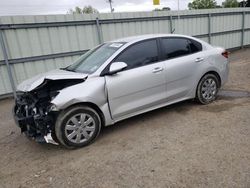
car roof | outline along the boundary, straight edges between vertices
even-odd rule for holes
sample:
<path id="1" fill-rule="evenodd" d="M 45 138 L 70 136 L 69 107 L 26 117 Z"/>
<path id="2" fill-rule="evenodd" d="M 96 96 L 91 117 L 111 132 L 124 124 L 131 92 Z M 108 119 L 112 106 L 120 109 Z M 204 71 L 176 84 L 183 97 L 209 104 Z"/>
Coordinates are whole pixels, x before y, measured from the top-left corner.
<path id="1" fill-rule="evenodd" d="M 122 38 L 111 41 L 112 42 L 124 42 L 128 43 L 132 42 L 131 43 L 139 41 L 153 38 L 166 37 L 181 37 L 192 38 L 192 37 L 184 35 L 174 34 L 148 34 L 144 35 L 132 36 L 130 37 Z"/>
<path id="2" fill-rule="evenodd" d="M 131 37 L 122 38 L 111 41 L 110 42 L 114 43 L 119 42 L 121 43 L 124 42 L 128 44 L 126 45 L 130 45 L 137 42 L 149 39 L 164 37 L 182 37 L 191 39 L 199 42 L 203 45 L 203 49 L 208 49 L 212 48 L 212 46 L 206 42 L 197 38 L 190 36 L 178 34 L 145 34 L 147 35 L 130 36 Z"/>

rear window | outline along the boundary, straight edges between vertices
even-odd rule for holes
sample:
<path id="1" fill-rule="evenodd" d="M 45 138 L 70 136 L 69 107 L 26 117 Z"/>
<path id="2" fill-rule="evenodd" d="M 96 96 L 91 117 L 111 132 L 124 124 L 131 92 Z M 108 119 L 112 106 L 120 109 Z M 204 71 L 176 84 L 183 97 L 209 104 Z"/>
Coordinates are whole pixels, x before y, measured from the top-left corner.
<path id="1" fill-rule="evenodd" d="M 178 37 L 171 37 L 169 38 L 164 38 L 160 41 L 162 41 L 162 44 L 164 59 L 168 59 L 175 58 L 191 54 L 196 53 L 202 50 L 202 46 L 201 43 L 191 39 Z"/>
<path id="2" fill-rule="evenodd" d="M 190 48 L 191 53 L 195 53 L 201 51 L 202 51 L 202 47 L 201 43 L 198 42 L 194 40 L 189 39 L 191 40 L 188 40 Z"/>

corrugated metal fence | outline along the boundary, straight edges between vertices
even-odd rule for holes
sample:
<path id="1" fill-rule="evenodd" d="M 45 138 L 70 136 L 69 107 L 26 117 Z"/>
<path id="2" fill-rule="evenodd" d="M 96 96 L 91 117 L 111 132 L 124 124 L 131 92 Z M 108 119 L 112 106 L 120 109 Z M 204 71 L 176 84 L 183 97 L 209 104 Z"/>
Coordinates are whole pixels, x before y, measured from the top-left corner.
<path id="1" fill-rule="evenodd" d="M 37 16 L 26 16 L 0 17 L 0 40 L 1 44 L 0 55 L 0 97 L 13 92 L 12 88 L 22 81 L 39 73 L 45 72 L 49 70 L 68 65 L 87 50 L 105 41 L 128 36 L 153 33 L 172 33 L 185 34 L 195 36 L 214 45 L 222 46 L 226 48 L 233 48 L 242 47 L 250 44 L 250 8 L 236 8 L 234 9 L 213 9 L 207 10 L 163 11 L 145 12 L 123 13 L 115 13 L 84 15 L 59 15 Z"/>

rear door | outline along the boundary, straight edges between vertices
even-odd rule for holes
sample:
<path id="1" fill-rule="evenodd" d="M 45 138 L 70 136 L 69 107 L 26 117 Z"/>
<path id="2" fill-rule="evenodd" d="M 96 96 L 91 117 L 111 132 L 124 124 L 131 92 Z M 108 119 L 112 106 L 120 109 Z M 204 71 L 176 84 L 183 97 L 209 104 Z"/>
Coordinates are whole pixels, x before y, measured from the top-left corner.
<path id="1" fill-rule="evenodd" d="M 108 93 L 108 97 L 111 113 L 114 119 L 118 119 L 124 117 L 129 116 L 134 113 L 137 113 L 144 110 L 161 103 L 166 97 L 166 81 L 164 71 L 165 71 L 163 62 L 159 62 L 159 54 L 158 47 L 156 39 L 152 39 L 144 41 L 131 45 L 122 52 L 118 56 L 113 62 L 125 62 L 128 66 L 125 70 L 114 75 L 109 75 L 105 76 L 106 82 L 106 86 Z"/>
<path id="2" fill-rule="evenodd" d="M 161 40 L 162 52 L 164 61 L 167 87 L 167 100 L 169 101 L 185 97 L 191 92 L 194 87 L 195 83 L 195 75 L 203 61 L 204 61 L 204 57 L 202 57 L 202 45 L 198 42 L 187 38 L 181 37 L 169 37 L 167 38 L 162 38 Z"/>

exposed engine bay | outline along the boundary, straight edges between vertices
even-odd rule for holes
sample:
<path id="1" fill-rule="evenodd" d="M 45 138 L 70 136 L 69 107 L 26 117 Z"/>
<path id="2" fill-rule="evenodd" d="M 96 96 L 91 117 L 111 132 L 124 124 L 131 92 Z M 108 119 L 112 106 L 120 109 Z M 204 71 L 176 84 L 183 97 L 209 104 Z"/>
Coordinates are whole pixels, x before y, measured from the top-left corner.
<path id="1" fill-rule="evenodd" d="M 53 106 L 51 103 L 51 101 L 62 89 L 85 81 L 85 79 L 65 79 L 55 80 L 45 79 L 42 84 L 33 90 L 28 92 L 18 92 L 14 108 L 14 117 L 17 124 L 21 129 L 21 132 L 26 134 L 27 137 L 34 139 L 38 142 L 42 143 L 44 142 L 48 142 L 56 144 L 56 139 L 54 131 L 54 127 L 58 113 L 58 112 L 51 109 Z"/>

